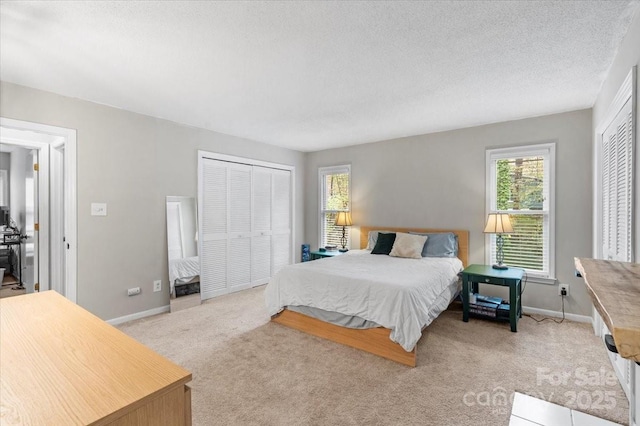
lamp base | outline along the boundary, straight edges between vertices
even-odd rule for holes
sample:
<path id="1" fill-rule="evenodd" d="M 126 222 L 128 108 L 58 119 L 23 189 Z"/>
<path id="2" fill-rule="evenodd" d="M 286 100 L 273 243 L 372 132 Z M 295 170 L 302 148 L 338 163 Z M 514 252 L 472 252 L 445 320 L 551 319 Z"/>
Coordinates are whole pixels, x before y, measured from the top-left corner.
<path id="1" fill-rule="evenodd" d="M 349 249 L 345 248 L 341 248 L 343 249 L 339 249 L 339 252 L 344 252 L 342 253 L 349 251 Z"/>
<path id="2" fill-rule="evenodd" d="M 493 267 L 491 268 L 498 270 L 505 270 L 509 269 L 508 266 L 507 266 L 503 264 L 495 264 L 491 266 Z"/>

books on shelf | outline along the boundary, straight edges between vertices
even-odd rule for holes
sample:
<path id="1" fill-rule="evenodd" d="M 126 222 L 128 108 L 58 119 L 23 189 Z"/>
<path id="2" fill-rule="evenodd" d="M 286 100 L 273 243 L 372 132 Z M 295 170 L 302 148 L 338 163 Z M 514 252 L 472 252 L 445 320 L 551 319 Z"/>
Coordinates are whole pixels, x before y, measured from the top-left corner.
<path id="1" fill-rule="evenodd" d="M 476 294 L 476 300 L 479 301 L 486 303 L 489 303 L 497 306 L 503 303 L 502 299 L 498 297 L 487 296 L 479 294 Z"/>
<path id="2" fill-rule="evenodd" d="M 491 317 L 496 317 L 497 315 L 497 311 L 498 310 L 489 308 L 473 306 L 471 306 L 470 305 L 469 312 L 480 315 Z"/>
<path id="3" fill-rule="evenodd" d="M 503 318 L 509 318 L 509 304 L 503 303 L 504 302 L 501 298 L 476 294 L 475 303 L 469 303 L 469 312 L 475 314 L 481 315 L 494 318 L 498 317 Z"/>

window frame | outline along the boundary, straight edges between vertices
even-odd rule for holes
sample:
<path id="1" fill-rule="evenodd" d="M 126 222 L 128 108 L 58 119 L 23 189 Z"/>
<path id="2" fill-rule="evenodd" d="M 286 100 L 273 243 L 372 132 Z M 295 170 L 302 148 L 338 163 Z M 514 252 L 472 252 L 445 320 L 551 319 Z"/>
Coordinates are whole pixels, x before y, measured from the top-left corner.
<path id="1" fill-rule="evenodd" d="M 341 211 L 351 211 L 352 184 L 351 173 L 351 164 L 342 164 L 344 165 L 327 166 L 318 168 L 318 201 L 319 205 L 318 212 L 318 247 L 324 242 L 323 233 L 324 215 L 327 213 L 335 213 Z M 349 186 L 348 184 L 349 198 L 347 204 L 347 208 L 342 210 L 324 210 L 324 198 L 325 190 L 324 192 L 325 176 L 333 174 L 348 174 L 349 178 Z M 350 233 L 347 239 L 347 248 L 350 249 L 351 242 L 350 241 Z"/>
<path id="2" fill-rule="evenodd" d="M 548 266 L 548 272 L 541 272 L 526 270 L 529 281 L 547 284 L 556 284 L 555 265 L 555 217 L 556 155 L 556 141 L 544 143 L 488 149 L 486 151 L 486 210 L 485 219 L 489 213 L 503 213 L 512 214 L 513 210 L 497 210 L 496 206 L 497 200 L 497 160 L 510 158 L 540 156 L 544 158 L 548 166 L 544 168 L 544 182 L 548 184 L 546 190 L 547 198 L 546 202 L 547 206 L 540 210 L 532 211 L 536 214 L 546 214 L 548 218 L 548 249 L 546 262 Z M 491 248 L 495 234 L 485 234 L 485 260 L 487 264 L 495 263 Z M 529 214 L 524 212 L 519 214 Z"/>

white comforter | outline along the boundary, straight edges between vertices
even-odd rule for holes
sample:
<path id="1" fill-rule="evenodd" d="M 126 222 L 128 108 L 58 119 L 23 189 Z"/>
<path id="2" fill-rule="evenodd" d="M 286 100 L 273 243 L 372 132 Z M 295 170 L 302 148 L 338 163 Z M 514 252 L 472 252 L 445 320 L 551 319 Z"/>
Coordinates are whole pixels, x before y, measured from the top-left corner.
<path id="1" fill-rule="evenodd" d="M 462 262 L 456 258 L 435 258 L 409 259 L 370 254 L 369 250 L 354 250 L 344 255 L 291 265 L 280 270 L 270 281 L 265 290 L 265 298 L 269 314 L 274 315 L 289 305 L 308 306 L 360 317 L 377 323 L 392 330 L 390 338 L 409 352 L 413 349 L 421 336 L 421 330 L 430 323 L 429 310 L 434 301 L 449 285 L 458 280 L 457 274 L 462 270 Z"/>

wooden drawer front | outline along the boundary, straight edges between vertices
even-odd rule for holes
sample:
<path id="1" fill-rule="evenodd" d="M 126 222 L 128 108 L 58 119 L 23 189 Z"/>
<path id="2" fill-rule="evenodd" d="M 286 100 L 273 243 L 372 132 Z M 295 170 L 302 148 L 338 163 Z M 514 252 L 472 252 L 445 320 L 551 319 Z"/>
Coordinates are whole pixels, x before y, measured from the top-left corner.
<path id="1" fill-rule="evenodd" d="M 485 283 L 499 285 L 507 285 L 506 280 L 501 278 L 490 277 L 477 275 L 469 275 L 469 281 L 472 282 L 481 283 Z"/>

